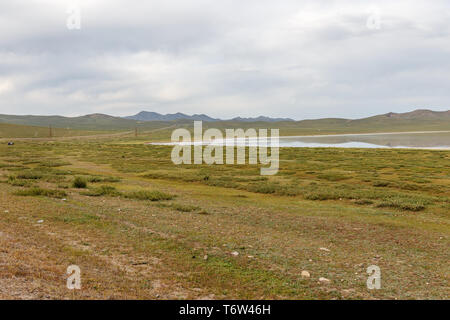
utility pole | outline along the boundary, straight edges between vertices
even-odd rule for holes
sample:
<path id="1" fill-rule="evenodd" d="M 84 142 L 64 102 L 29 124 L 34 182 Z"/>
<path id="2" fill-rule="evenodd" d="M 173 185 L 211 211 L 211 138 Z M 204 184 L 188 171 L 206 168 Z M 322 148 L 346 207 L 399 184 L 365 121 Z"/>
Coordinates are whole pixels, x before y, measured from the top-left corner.
<path id="1" fill-rule="evenodd" d="M 49 137 L 52 137 L 53 136 L 52 131 L 52 127 L 53 126 L 49 125 Z"/>
<path id="2" fill-rule="evenodd" d="M 135 137 L 139 136 L 138 135 L 138 130 L 136 125 L 135 130 Z"/>

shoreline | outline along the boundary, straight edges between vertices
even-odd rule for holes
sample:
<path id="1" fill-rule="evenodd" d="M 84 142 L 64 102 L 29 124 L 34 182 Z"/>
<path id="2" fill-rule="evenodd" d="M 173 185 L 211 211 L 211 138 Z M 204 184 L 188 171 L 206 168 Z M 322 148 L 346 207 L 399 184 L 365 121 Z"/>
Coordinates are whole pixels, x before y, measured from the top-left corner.
<path id="1" fill-rule="evenodd" d="M 370 133 L 358 133 L 340 134 L 318 135 L 307 135 L 285 136 L 280 136 L 279 139 L 288 138 L 305 138 L 336 137 L 359 136 L 389 135 L 411 134 L 450 133 L 450 129 L 449 131 L 421 131 L 399 132 L 392 132 Z M 373 147 L 357 147 L 339 146 L 339 142 L 335 145 L 331 146 L 279 146 L 279 148 L 328 148 L 367 149 L 402 149 L 425 150 L 450 151 L 450 147 L 419 147 L 397 146 L 392 147 L 380 145 L 373 144 Z M 174 142 L 170 142 L 147 142 L 144 144 L 151 145 L 165 145 L 169 146 L 178 145 Z M 221 140 L 226 143 L 227 139 Z M 188 145 L 193 145 L 192 143 L 188 143 Z"/>
<path id="2" fill-rule="evenodd" d="M 284 136 L 280 136 L 280 138 L 294 138 L 321 137 L 329 137 L 350 136 L 371 135 L 386 135 L 407 134 L 420 134 L 441 133 L 450 133 L 450 130 L 446 131 L 420 131 L 398 132 L 390 132 L 368 133 L 355 133 L 339 134 L 335 134 L 313 135 L 304 135 Z"/>

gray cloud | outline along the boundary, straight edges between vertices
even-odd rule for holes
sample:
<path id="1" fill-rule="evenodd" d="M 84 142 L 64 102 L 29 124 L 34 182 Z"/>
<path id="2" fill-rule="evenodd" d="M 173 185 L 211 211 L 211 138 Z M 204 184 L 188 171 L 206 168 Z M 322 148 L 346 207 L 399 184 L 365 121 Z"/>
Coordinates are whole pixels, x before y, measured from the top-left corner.
<path id="1" fill-rule="evenodd" d="M 391 111 L 407 111 L 416 107 L 427 107 L 442 110 L 448 110 L 450 70 L 450 5 L 445 1 L 374 1 L 370 3 L 359 1 L 267 1 L 263 0 L 239 1 L 139 1 L 104 0 L 78 1 L 81 11 L 81 30 L 66 29 L 67 9 L 71 2 L 53 0 L 0 2 L 0 113 L 77 115 L 96 112 L 124 115 L 132 114 L 143 109 L 160 112 L 206 113 L 214 117 L 251 116 L 262 114 L 272 116 L 286 116 L 300 119 L 332 116 L 353 118 Z M 368 29 L 366 21 L 373 12 L 380 12 L 380 29 Z"/>

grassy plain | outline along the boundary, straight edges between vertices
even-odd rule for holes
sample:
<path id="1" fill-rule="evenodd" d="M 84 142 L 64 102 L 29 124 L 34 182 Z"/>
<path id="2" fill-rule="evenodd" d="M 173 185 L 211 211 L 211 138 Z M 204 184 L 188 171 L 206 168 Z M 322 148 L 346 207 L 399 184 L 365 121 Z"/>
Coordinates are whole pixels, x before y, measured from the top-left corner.
<path id="1" fill-rule="evenodd" d="M 92 135 L 96 135 L 109 132 L 77 130 L 62 128 L 55 128 L 35 126 L 28 126 L 12 124 L 4 123 L 0 123 L 0 139 L 5 138 L 38 138 L 61 137 L 86 136 Z"/>
<path id="2" fill-rule="evenodd" d="M 369 149 L 332 149 L 286 148 L 280 150 L 280 171 L 277 176 L 261 177 L 258 166 L 242 165 L 192 165 L 174 166 L 170 159 L 171 147 L 146 145 L 142 143 L 147 137 L 134 138 L 130 136 L 77 140 L 18 141 L 13 147 L 0 144 L 0 298 L 45 298 L 94 299 L 98 298 L 181 299 L 267 298 L 274 299 L 448 299 L 450 263 L 450 151 Z M 82 272 L 82 290 L 73 292 L 66 288 L 66 268 L 73 263 L 79 265 Z M 383 273 L 381 290 L 367 290 L 368 265 L 378 265 Z M 302 271 L 309 271 L 310 278 L 301 277 Z M 330 282 L 318 281 L 322 276 Z"/>

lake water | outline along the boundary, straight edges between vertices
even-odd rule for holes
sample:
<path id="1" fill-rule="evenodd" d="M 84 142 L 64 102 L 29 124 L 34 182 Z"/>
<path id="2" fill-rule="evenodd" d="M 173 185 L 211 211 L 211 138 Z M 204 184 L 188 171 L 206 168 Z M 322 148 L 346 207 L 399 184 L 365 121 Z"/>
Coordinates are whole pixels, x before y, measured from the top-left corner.
<path id="1" fill-rule="evenodd" d="M 392 133 L 360 134 L 346 134 L 332 135 L 310 136 L 299 136 L 279 137 L 279 147 L 329 147 L 352 148 L 407 148 L 430 149 L 450 149 L 450 131 L 441 131 L 437 132 Z M 268 142 L 264 139 L 236 139 L 236 145 L 240 146 L 244 145 L 251 146 L 260 145 Z M 161 145 L 192 144 L 232 145 L 232 142 L 225 139 L 211 142 L 179 143 L 153 143 Z M 270 147 L 270 138 L 268 144 Z"/>

